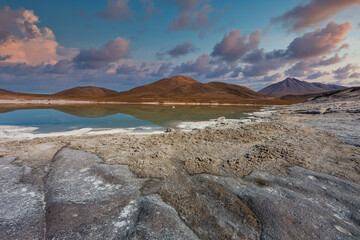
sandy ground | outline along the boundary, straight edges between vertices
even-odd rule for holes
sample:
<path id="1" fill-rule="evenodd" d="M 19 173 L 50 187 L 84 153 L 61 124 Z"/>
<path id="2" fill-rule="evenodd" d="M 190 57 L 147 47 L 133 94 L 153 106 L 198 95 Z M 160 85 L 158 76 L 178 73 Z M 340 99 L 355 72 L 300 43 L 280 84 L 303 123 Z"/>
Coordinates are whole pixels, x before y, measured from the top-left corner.
<path id="1" fill-rule="evenodd" d="M 190 174 L 207 173 L 223 176 L 234 176 L 241 177 L 249 174 L 254 170 L 261 170 L 280 176 L 286 176 L 289 167 L 298 166 L 321 173 L 331 175 L 360 184 L 360 148 L 340 141 L 334 134 L 305 126 L 302 124 L 312 116 L 308 115 L 290 114 L 285 111 L 280 111 L 270 116 L 258 116 L 261 120 L 260 122 L 254 121 L 251 125 L 243 122 L 224 121 L 207 129 L 187 131 L 176 130 L 169 133 L 146 135 L 132 135 L 121 133 L 105 135 L 87 136 L 64 136 L 37 138 L 26 140 L 7 140 L 0 143 L 0 156 L 16 156 L 15 164 L 25 165 L 31 167 L 33 172 L 31 181 L 35 181 L 41 184 L 41 178 L 46 174 L 46 170 L 56 152 L 64 147 L 85 150 L 100 156 L 108 164 L 124 164 L 129 166 L 130 170 L 138 176 L 165 179 L 171 178 L 181 170 Z"/>

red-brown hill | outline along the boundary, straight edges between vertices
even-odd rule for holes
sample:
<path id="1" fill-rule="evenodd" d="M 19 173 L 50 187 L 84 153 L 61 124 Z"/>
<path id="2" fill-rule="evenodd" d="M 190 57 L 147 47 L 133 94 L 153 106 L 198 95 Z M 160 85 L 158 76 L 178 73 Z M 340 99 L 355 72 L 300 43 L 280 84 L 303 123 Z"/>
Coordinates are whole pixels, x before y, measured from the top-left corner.
<path id="1" fill-rule="evenodd" d="M 84 87 L 77 87 L 69 89 L 53 94 L 51 95 L 56 97 L 71 98 L 99 98 L 109 96 L 117 93 L 117 91 L 112 90 L 104 88 L 91 86 L 88 86 Z"/>
<path id="2" fill-rule="evenodd" d="M 153 83 L 138 87 L 124 92 L 120 92 L 108 98 L 127 101 L 133 101 L 150 102 L 154 101 L 167 102 L 227 102 L 232 103 L 239 102 L 256 102 L 260 100 L 265 101 L 273 101 L 275 98 L 262 95 L 248 88 L 241 86 L 219 82 L 202 83 L 191 78 L 183 76 L 174 76 L 174 77 L 162 79 Z"/>
<path id="3" fill-rule="evenodd" d="M 8 90 L 2 89 L 0 89 L 0 94 L 14 94 L 14 92 Z"/>

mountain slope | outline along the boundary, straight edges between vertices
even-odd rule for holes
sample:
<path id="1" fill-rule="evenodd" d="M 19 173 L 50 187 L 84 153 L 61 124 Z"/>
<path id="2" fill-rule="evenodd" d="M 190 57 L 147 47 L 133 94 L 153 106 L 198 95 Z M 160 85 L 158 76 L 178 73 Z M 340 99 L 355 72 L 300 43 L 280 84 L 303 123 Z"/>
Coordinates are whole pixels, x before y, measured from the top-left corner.
<path id="1" fill-rule="evenodd" d="M 14 92 L 8 90 L 2 89 L 0 89 L 0 94 L 14 94 Z"/>
<path id="2" fill-rule="evenodd" d="M 317 83 L 310 83 L 305 81 L 301 81 L 294 78 L 287 78 L 279 83 L 273 84 L 258 91 L 260 93 L 266 95 L 279 97 L 287 95 L 302 95 L 309 94 L 320 93 L 338 90 L 346 89 L 346 87 L 336 85 Z"/>
<path id="3" fill-rule="evenodd" d="M 268 98 L 261 94 L 245 87 L 236 85 L 219 82 L 202 83 L 188 77 L 182 76 L 176 76 L 169 78 L 163 79 L 153 83 L 135 88 L 125 92 L 121 92 L 115 95 L 118 98 L 136 98 L 144 100 L 151 99 L 192 99 L 196 100 L 215 99 L 261 99 Z"/>
<path id="4" fill-rule="evenodd" d="M 51 95 L 54 96 L 58 97 L 75 98 L 95 98 L 107 96 L 118 93 L 117 92 L 117 91 L 99 87 L 88 86 L 86 87 L 77 87 L 69 89 L 53 94 Z"/>

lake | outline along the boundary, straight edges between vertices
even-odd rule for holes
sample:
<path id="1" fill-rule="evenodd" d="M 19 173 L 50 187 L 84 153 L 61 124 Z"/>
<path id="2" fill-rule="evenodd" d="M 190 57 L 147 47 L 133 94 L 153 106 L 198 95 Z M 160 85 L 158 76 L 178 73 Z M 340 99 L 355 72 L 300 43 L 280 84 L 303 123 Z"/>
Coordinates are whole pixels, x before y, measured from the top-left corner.
<path id="1" fill-rule="evenodd" d="M 260 110 L 261 106 L 213 106 L 167 105 L 135 105 L 95 104 L 93 105 L 80 105 L 72 106 L 68 105 L 34 106 L 27 105 L 19 106 L 14 105 L 0 106 L 0 125 L 6 125 L 32 127 L 39 128 L 35 131 L 41 133 L 66 131 L 84 128 L 96 128 L 100 129 L 119 128 L 159 129 L 164 129 L 168 127 L 175 128 L 178 123 L 185 121 L 206 121 L 223 116 L 229 119 L 238 119 L 244 117 L 249 113 Z"/>

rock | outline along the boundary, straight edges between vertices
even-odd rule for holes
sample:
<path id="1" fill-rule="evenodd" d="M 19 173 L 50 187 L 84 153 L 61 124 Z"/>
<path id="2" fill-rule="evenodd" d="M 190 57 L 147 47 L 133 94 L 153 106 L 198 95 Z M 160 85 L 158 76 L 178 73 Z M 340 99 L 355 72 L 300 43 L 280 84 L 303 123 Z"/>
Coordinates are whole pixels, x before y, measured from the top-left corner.
<path id="1" fill-rule="evenodd" d="M 216 121 L 220 123 L 221 124 L 225 124 L 226 122 L 226 118 L 224 117 L 219 117 L 219 119 L 218 117 Z"/>
<path id="2" fill-rule="evenodd" d="M 159 195 L 141 196 L 140 189 L 146 180 L 137 178 L 133 175 L 125 165 L 109 165 L 103 164 L 102 160 L 91 153 L 67 148 L 63 148 L 54 158 L 45 187 L 46 211 L 46 239 L 197 239 L 196 235 L 183 223 L 174 209 L 162 201 Z"/>
<path id="3" fill-rule="evenodd" d="M 222 160 L 214 157 L 191 157 L 180 163 L 173 159 L 167 163 L 164 159 L 167 155 L 160 152 L 151 153 L 151 166 L 148 170 L 154 172 L 158 163 L 165 169 L 165 163 L 174 168 L 171 174 L 162 177 L 140 178 L 133 174 L 126 165 L 108 164 L 92 153 L 63 147 L 53 158 L 48 167 L 48 175 L 44 179 L 44 189 L 24 183 L 25 175 L 31 172 L 31 168 L 13 165 L 14 157 L 0 157 L 0 189 L 2 205 L 0 205 L 0 239 L 292 239 L 360 239 L 360 203 L 360 185 L 298 167 L 290 168 L 289 177 L 280 177 L 256 170 L 244 178 L 223 177 L 217 174 L 216 169 L 222 166 Z M 254 163 L 259 158 L 263 164 L 267 164 L 269 157 L 277 159 L 290 157 L 293 153 L 275 145 L 270 148 L 257 144 L 245 157 L 246 162 Z M 140 169 L 142 165 L 136 165 L 131 169 L 136 172 L 133 168 Z M 239 162 L 235 159 L 229 163 L 235 165 Z"/>
<path id="4" fill-rule="evenodd" d="M 173 131 L 172 130 L 171 128 L 167 128 L 165 131 L 165 133 L 169 133 Z"/>
<path id="5" fill-rule="evenodd" d="M 45 222 L 44 221 L 44 216 L 42 196 L 41 190 L 33 185 L 22 183 L 22 180 L 27 169 L 25 167 L 13 165 L 11 162 L 15 160 L 15 157 L 2 157 L 0 160 L 0 186 L 1 184 L 0 193 L 1 198 L 0 211 L 0 239 L 43 239 Z"/>
<path id="6" fill-rule="evenodd" d="M 355 109 L 351 110 L 348 110 L 345 112 L 350 113 L 360 113 L 360 109 Z"/>
<path id="7" fill-rule="evenodd" d="M 292 167 L 290 173 L 291 178 L 284 178 L 257 171 L 252 173 L 243 179 L 239 179 L 220 177 L 206 175 L 198 176 L 204 179 L 222 184 L 246 203 L 249 208 L 253 211 L 262 223 L 261 239 L 360 239 L 360 230 L 359 226 L 360 218 L 360 186 L 354 183 L 339 179 L 325 174 L 321 174 L 298 167 Z"/>
<path id="8" fill-rule="evenodd" d="M 336 111 L 335 110 L 331 108 L 327 108 L 323 113 L 324 114 L 335 113 Z"/>

